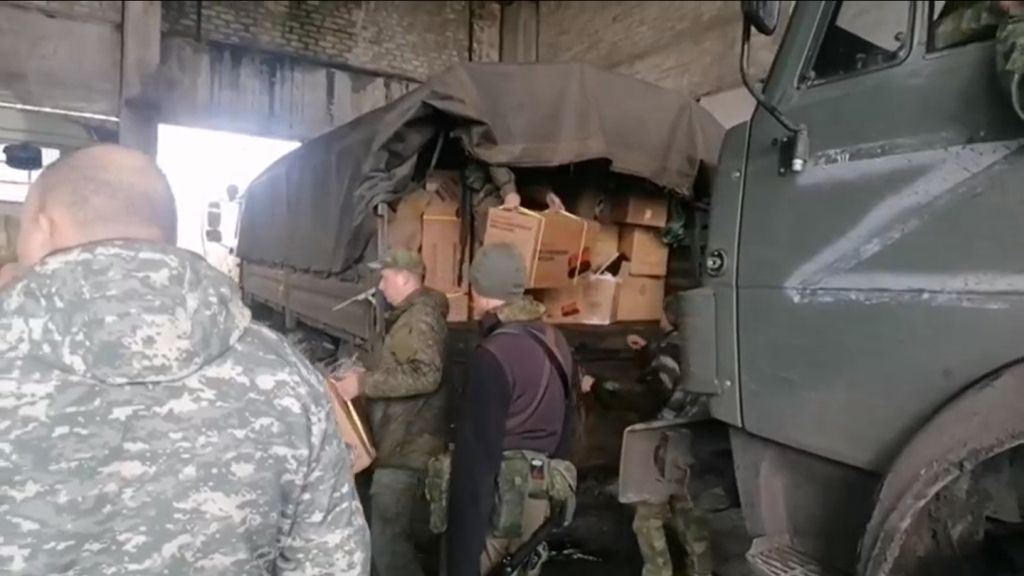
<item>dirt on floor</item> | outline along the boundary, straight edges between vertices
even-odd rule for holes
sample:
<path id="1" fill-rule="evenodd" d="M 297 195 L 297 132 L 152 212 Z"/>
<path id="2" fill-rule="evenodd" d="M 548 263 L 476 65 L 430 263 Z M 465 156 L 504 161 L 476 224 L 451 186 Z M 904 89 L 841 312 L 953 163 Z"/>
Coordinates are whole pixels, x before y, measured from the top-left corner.
<path id="1" fill-rule="evenodd" d="M 641 574 L 642 563 L 635 539 L 630 529 L 628 534 L 619 535 L 621 539 L 603 552 L 582 550 L 578 548 L 567 548 L 557 549 L 558 542 L 553 543 L 556 550 L 543 572 L 543 576 L 625 576 Z M 735 508 L 718 513 L 711 517 L 712 543 L 715 559 L 715 575 L 720 576 L 754 576 L 745 559 L 745 554 L 749 548 L 751 540 L 747 534 L 741 511 Z M 621 531 L 613 525 L 603 530 L 588 525 L 591 521 L 585 518 L 582 522 L 582 530 L 593 535 L 601 531 L 608 537 Z M 631 524 L 625 522 L 627 529 Z M 623 525 L 617 521 L 616 526 Z"/>

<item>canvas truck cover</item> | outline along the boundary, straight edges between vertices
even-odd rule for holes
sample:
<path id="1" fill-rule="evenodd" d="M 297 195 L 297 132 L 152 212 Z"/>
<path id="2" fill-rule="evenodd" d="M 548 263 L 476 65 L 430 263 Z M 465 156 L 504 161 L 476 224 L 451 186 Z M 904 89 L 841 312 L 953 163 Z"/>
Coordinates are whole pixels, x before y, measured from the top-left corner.
<path id="1" fill-rule="evenodd" d="M 458 139 L 468 154 L 490 164 L 513 167 L 551 167 L 598 159 L 608 160 L 614 172 L 642 177 L 670 189 L 681 190 L 691 186 L 701 163 L 714 164 L 724 129 L 706 109 L 682 94 L 629 77 L 581 64 L 462 64 L 432 78 L 412 92 L 308 142 L 271 165 L 246 190 L 238 253 L 243 260 L 323 275 L 343 274 L 359 263 L 375 235 L 374 206 L 393 201 L 408 191 L 418 154 L 443 130 Z"/>

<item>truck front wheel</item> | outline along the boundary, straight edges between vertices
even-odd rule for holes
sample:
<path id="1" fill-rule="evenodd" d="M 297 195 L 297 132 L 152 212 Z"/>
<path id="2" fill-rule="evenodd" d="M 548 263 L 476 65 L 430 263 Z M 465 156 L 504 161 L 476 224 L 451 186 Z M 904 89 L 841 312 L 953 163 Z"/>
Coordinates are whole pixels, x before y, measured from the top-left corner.
<path id="1" fill-rule="evenodd" d="M 1024 563 L 1016 552 L 1024 540 L 1024 456 L 1024 365 L 1018 364 L 980 381 L 955 398 L 914 435 L 890 469 L 876 501 L 876 506 L 860 546 L 859 576 L 977 575 L 1024 574 Z"/>
<path id="2" fill-rule="evenodd" d="M 1016 449 L 983 462 L 972 470 L 958 476 L 928 500 L 908 527 L 888 574 L 912 576 L 1010 576 L 1024 573 L 1023 557 L 1024 529 L 1020 514 L 1022 469 L 1019 464 L 1014 466 L 1022 449 Z"/>

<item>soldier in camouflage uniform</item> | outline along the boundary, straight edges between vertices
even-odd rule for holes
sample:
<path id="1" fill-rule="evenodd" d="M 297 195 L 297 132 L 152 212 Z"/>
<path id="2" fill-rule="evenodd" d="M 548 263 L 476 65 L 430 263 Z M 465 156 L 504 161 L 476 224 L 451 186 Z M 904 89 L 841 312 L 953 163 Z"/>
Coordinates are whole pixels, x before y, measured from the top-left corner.
<path id="1" fill-rule="evenodd" d="M 1024 0 L 969 0 L 946 2 L 932 27 L 932 44 L 934 49 L 941 50 L 995 38 L 996 51 L 996 71 L 1003 86 L 1009 93 L 1014 110 L 1020 118 L 1024 120 Z"/>
<path id="2" fill-rule="evenodd" d="M 0 574 L 46 575 L 191 574 L 195 575 L 334 574 L 361 576 L 369 574 L 369 536 L 352 481 L 349 456 L 336 432 L 320 375 L 279 336 L 254 324 L 233 283 L 195 254 L 172 247 L 176 228 L 173 197 L 164 177 L 148 157 L 116 146 L 97 146 L 65 157 L 45 170 L 30 189 L 18 248 L 20 262 L 32 268 L 3 288 L 0 325 Z"/>
<path id="3" fill-rule="evenodd" d="M 445 391 L 442 385 L 442 372 L 447 333 L 448 302 L 445 295 L 422 285 L 425 268 L 419 253 L 399 248 L 373 266 L 381 271 L 379 289 L 393 309 L 387 320 L 387 333 L 379 356 L 370 371 L 350 374 L 337 383 L 340 394 L 348 400 L 361 395 L 370 400 L 370 428 L 377 451 L 377 459 L 370 492 L 370 520 L 375 570 L 381 576 L 423 574 L 415 551 L 413 535 L 413 512 L 420 505 L 425 471 L 429 459 L 445 450 Z"/>
<path id="4" fill-rule="evenodd" d="M 666 523 L 671 523 L 687 554 L 686 575 L 691 576 L 708 576 L 713 572 L 708 522 L 704 511 L 697 501 L 697 497 L 703 495 L 691 476 L 692 469 L 681 474 L 685 481 L 667 501 L 645 502 L 636 505 L 633 527 L 644 561 L 643 576 L 672 576 L 673 570 L 665 529 Z M 655 388 L 664 402 L 664 406 L 657 416 L 658 420 L 684 419 L 691 421 L 707 418 L 707 397 L 687 393 L 681 385 L 682 379 L 680 344 L 677 328 L 679 303 L 671 296 L 666 302 L 661 325 L 665 336 L 653 346 L 637 335 L 627 337 L 628 345 L 641 354 L 649 367 L 643 375 L 643 380 Z"/>
<path id="5" fill-rule="evenodd" d="M 1000 28 L 1006 28 L 1009 22 L 1024 16 L 1024 1 L 1018 0 L 993 1 L 989 0 L 946 1 L 932 28 L 934 49 L 941 50 L 995 37 L 999 34 Z"/>
<path id="6" fill-rule="evenodd" d="M 508 209 L 520 208 L 522 201 L 521 191 L 517 187 L 514 173 L 507 167 L 491 166 L 476 162 L 470 162 L 462 174 L 466 187 L 472 192 L 475 228 L 474 233 L 478 246 L 482 243 L 486 227 L 488 210 L 501 206 Z M 555 194 L 548 192 L 541 195 L 542 189 L 532 188 L 525 191 L 528 200 L 534 204 L 545 203 L 550 210 L 564 210 L 564 205 Z"/>

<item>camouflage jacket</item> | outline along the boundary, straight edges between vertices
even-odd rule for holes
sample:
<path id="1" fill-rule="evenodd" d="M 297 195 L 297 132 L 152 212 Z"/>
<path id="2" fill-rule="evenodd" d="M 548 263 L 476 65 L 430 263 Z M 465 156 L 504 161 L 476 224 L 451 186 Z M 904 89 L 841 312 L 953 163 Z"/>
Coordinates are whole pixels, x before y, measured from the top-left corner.
<path id="1" fill-rule="evenodd" d="M 704 417 L 707 410 L 707 397 L 687 392 L 682 385 L 683 373 L 681 347 L 678 341 L 679 335 L 674 331 L 667 334 L 660 342 L 648 346 L 642 351 L 643 360 L 647 367 L 642 377 L 644 381 L 657 388 L 665 402 L 661 412 L 657 415 L 657 419 L 694 418 Z"/>
<path id="2" fill-rule="evenodd" d="M 447 336 L 448 301 L 445 295 L 432 289 L 422 288 L 389 314 L 387 333 L 376 362 L 372 362 L 373 369 L 360 377 L 360 393 L 370 401 L 371 431 L 377 454 L 377 466 L 425 470 L 429 458 L 443 451 L 446 426 L 446 397 L 442 382 L 443 361 Z"/>
<path id="3" fill-rule="evenodd" d="M 995 37 L 997 42 L 997 65 L 1000 73 L 1024 73 L 1024 15 L 1019 8 L 1011 12 L 1000 6 L 1000 2 L 989 0 L 946 1 L 933 27 L 933 44 L 935 49 L 940 50 Z"/>
<path id="4" fill-rule="evenodd" d="M 0 506 L 0 573 L 41 575 L 204 574 L 369 575 L 369 537 L 352 480 L 348 453 L 336 432 L 320 375 L 276 334 L 253 324 L 232 282 L 193 253 L 149 243 L 124 241 L 98 243 L 54 254 L 0 292 Z"/>

